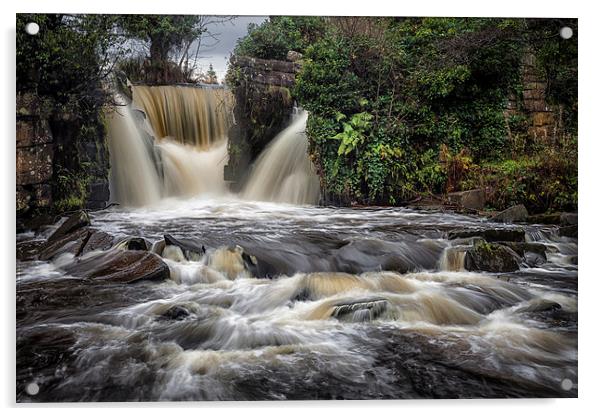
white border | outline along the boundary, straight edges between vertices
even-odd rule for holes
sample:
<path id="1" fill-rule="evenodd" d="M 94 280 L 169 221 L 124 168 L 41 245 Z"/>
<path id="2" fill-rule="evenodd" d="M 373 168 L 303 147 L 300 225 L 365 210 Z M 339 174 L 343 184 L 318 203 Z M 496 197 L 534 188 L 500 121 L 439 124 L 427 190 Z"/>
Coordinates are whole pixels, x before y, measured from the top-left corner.
<path id="1" fill-rule="evenodd" d="M 272 14 L 442 16 L 549 17 L 579 17 L 579 172 L 580 204 L 579 367 L 579 399 L 544 400 L 383 401 L 323 402 L 299 402 L 149 403 L 142 405 L 148 413 L 164 415 L 166 408 L 174 408 L 178 416 L 182 413 L 221 413 L 261 415 L 280 415 L 315 413 L 363 415 L 370 412 L 451 415 L 501 415 L 531 413 L 572 415 L 594 413 L 600 402 L 600 321 L 602 314 L 600 298 L 602 277 L 597 260 L 600 256 L 601 166 L 602 151 L 600 114 L 602 95 L 600 88 L 600 38 L 602 18 L 595 6 L 595 2 L 502 0 L 496 2 L 459 0 L 437 1 L 364 1 L 359 2 L 318 0 L 288 1 L 251 1 L 235 0 L 207 2 L 198 0 L 185 2 L 148 0 L 141 1 L 109 0 L 90 2 L 70 0 L 4 0 L 1 6 L 3 56 L 0 80 L 2 84 L 2 123 L 3 133 L 0 137 L 2 164 L 2 236 L 1 263 L 5 272 L 0 275 L 3 284 L 4 338 L 1 359 L 1 404 L 26 413 L 41 414 L 103 414 L 110 412 L 133 412 L 134 404 L 99 404 L 36 406 L 15 405 L 15 313 L 14 278 L 15 260 L 14 229 L 15 175 L 14 124 L 15 58 L 15 12 L 167 13 L 259 15 Z"/>

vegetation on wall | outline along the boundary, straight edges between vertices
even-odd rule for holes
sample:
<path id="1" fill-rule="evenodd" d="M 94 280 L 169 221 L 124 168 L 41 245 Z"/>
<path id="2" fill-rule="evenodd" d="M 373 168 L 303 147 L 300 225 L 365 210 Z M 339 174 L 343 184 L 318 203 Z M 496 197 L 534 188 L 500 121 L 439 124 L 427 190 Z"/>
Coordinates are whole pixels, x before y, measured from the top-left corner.
<path id="1" fill-rule="evenodd" d="M 307 127 L 311 156 L 319 171 L 326 203 L 400 204 L 421 196 L 439 194 L 481 186 L 490 188 L 488 203 L 494 208 L 503 208 L 512 203 L 524 202 L 532 211 L 576 208 L 576 90 L 576 36 L 566 41 L 557 34 L 564 24 L 577 29 L 576 21 L 539 19 L 435 18 L 314 18 L 289 17 L 274 19 L 250 30 L 249 35 L 241 41 L 235 53 L 270 59 L 285 59 L 287 49 L 303 53 L 302 70 L 297 76 L 293 97 L 310 113 Z M 527 53 L 534 53 L 542 79 L 547 79 L 546 94 L 550 105 L 562 120 L 557 136 L 544 145 L 530 136 L 528 115 L 520 105 L 524 81 L 521 76 L 523 61 Z M 512 113 L 507 110 L 512 96 L 520 107 Z M 319 36 L 304 37 L 304 27 L 320 27 L 309 31 Z M 522 174 L 507 166 L 520 166 Z"/>

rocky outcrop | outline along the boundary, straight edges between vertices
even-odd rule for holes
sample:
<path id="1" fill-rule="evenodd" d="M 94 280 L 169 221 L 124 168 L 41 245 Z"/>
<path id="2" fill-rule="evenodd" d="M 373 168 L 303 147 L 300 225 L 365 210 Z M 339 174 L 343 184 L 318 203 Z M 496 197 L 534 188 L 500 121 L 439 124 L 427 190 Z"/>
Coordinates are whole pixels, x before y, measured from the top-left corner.
<path id="1" fill-rule="evenodd" d="M 228 146 L 229 160 L 224 169 L 224 178 L 230 182 L 232 190 L 238 190 L 244 181 L 248 168 L 272 139 L 286 126 L 290 119 L 294 102 L 290 90 L 294 86 L 296 73 L 301 69 L 300 54 L 290 54 L 290 59 L 295 61 L 266 60 L 244 56 L 236 56 L 232 57 L 227 78 L 227 82 L 232 91 L 235 98 L 235 105 L 233 110 L 235 123 L 228 132 L 229 141 Z"/>
<path id="2" fill-rule="evenodd" d="M 40 217 L 75 208 L 99 208 L 104 207 L 109 198 L 108 174 L 109 166 L 104 127 L 100 119 L 84 125 L 79 115 L 60 113 L 61 107 L 46 97 L 41 97 L 34 93 L 17 93 L 16 104 L 16 208 L 19 228 L 29 228 L 39 225 L 40 221 L 35 221 Z M 21 220 L 26 220 L 27 224 L 22 224 Z"/>
<path id="3" fill-rule="evenodd" d="M 16 104 L 17 111 L 16 132 L 16 196 L 17 214 L 24 214 L 36 208 L 48 208 L 52 203 L 51 180 L 53 173 L 53 161 L 54 155 L 53 138 L 47 118 L 49 113 L 49 104 L 41 100 L 33 94 L 18 94 Z"/>
<path id="4" fill-rule="evenodd" d="M 526 221 L 528 216 L 528 212 L 525 206 L 521 204 L 511 207 L 495 215 L 491 219 L 492 221 L 497 222 L 505 223 L 522 222 Z"/>

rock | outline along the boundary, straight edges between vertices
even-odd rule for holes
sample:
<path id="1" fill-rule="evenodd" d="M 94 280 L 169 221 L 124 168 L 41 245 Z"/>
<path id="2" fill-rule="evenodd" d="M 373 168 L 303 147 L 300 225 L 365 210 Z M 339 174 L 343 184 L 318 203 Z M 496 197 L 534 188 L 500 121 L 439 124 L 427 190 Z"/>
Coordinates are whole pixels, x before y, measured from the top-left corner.
<path id="1" fill-rule="evenodd" d="M 568 226 L 573 225 L 577 226 L 578 224 L 578 214 L 576 213 L 564 213 L 560 214 L 560 224 L 563 225 Z"/>
<path id="2" fill-rule="evenodd" d="M 91 257 L 74 259 L 75 261 L 63 267 L 66 272 L 74 276 L 115 283 L 131 283 L 146 280 L 162 280 L 169 279 L 170 275 L 169 267 L 156 254 L 145 251 L 128 251 L 113 249 Z"/>
<path id="3" fill-rule="evenodd" d="M 297 62 L 303 59 L 303 55 L 300 53 L 292 50 L 287 52 L 287 58 L 286 56 L 287 61 L 293 62 Z"/>
<path id="4" fill-rule="evenodd" d="M 343 321 L 360 322 L 375 320 L 385 312 L 389 304 L 388 300 L 381 298 L 377 298 L 375 299 L 355 300 L 351 302 L 342 302 L 335 305 L 331 316 Z"/>
<path id="5" fill-rule="evenodd" d="M 22 261 L 35 260 L 37 257 L 41 249 L 46 242 L 45 240 L 28 240 L 16 243 L 16 258 Z"/>
<path id="6" fill-rule="evenodd" d="M 186 260 L 193 261 L 199 261 L 206 252 L 205 246 L 199 243 L 187 241 L 181 239 L 177 239 L 169 234 L 164 234 L 165 247 L 171 246 L 175 246 L 180 248 Z"/>
<path id="7" fill-rule="evenodd" d="M 486 243 L 478 242 L 474 246 L 467 250 L 465 265 L 466 269 L 472 271 L 481 271 L 501 273 L 502 272 L 511 272 L 519 269 L 520 261 L 520 257 L 510 248 L 500 244 L 494 243 Z"/>
<path id="8" fill-rule="evenodd" d="M 561 227 L 559 229 L 559 235 L 563 237 L 578 238 L 578 226 L 576 225 L 569 225 L 571 226 L 567 226 Z"/>
<path id="9" fill-rule="evenodd" d="M 547 260 L 546 256 L 541 256 L 543 255 L 533 252 L 525 252 L 523 257 L 525 261 L 526 264 L 530 267 L 537 267 L 545 263 Z"/>
<path id="10" fill-rule="evenodd" d="M 472 190 L 457 192 L 452 192 L 447 195 L 448 201 L 452 203 L 460 206 L 466 208 L 476 210 L 483 210 L 485 203 L 485 192 L 481 189 L 476 189 Z"/>
<path id="11" fill-rule="evenodd" d="M 524 205 L 520 204 L 511 207 L 497 214 L 491 218 L 492 221 L 497 222 L 509 223 L 518 222 L 522 222 L 526 221 L 528 216 L 528 212 Z"/>
<path id="12" fill-rule="evenodd" d="M 90 220 L 88 214 L 84 211 L 77 211 L 77 212 L 68 217 L 56 230 L 48 239 L 48 241 L 56 240 L 80 228 L 85 227 L 90 225 Z"/>
<path id="13" fill-rule="evenodd" d="M 504 242 L 500 242 L 500 243 L 510 248 L 514 251 L 521 256 L 523 256 L 527 253 L 532 252 L 530 253 L 535 253 L 545 258 L 546 256 L 547 247 L 543 244 L 539 243 L 527 242 L 513 242 L 508 241 Z"/>
<path id="14" fill-rule="evenodd" d="M 36 184 L 48 182 L 51 178 L 53 173 L 53 166 L 52 164 L 54 151 L 51 143 L 36 146 L 17 148 L 16 153 L 16 185 L 23 185 Z"/>
<path id="15" fill-rule="evenodd" d="M 507 241 L 516 242 L 525 242 L 525 231 L 521 228 L 489 228 L 487 229 L 457 230 L 448 232 L 448 237 L 450 240 L 460 238 L 480 237 L 489 242 Z"/>
<path id="16" fill-rule="evenodd" d="M 36 257 L 40 260 L 47 261 L 60 255 L 66 253 L 70 253 L 76 256 L 80 255 L 90 234 L 90 230 L 87 228 L 80 228 L 68 234 L 52 239 L 48 239 L 46 243 L 41 248 L 38 256 Z"/>
<path id="17" fill-rule="evenodd" d="M 81 255 L 85 254 L 95 250 L 107 250 L 111 248 L 114 240 L 114 236 L 102 231 L 98 230 L 91 230 L 91 234 L 82 250 Z"/>
<path id="18" fill-rule="evenodd" d="M 176 305 L 171 307 L 166 311 L 160 315 L 159 319 L 164 320 L 182 320 L 190 315 L 189 311 L 183 307 Z"/>
<path id="19" fill-rule="evenodd" d="M 152 245 L 145 239 L 141 237 L 128 237 L 118 242 L 115 246 L 116 249 L 126 250 L 141 251 L 149 251 Z"/>
<path id="20" fill-rule="evenodd" d="M 554 212 L 550 213 L 531 215 L 527 217 L 527 222 L 535 224 L 544 224 L 568 226 L 573 225 L 578 225 L 578 213 L 570 213 L 566 212 L 562 213 Z"/>

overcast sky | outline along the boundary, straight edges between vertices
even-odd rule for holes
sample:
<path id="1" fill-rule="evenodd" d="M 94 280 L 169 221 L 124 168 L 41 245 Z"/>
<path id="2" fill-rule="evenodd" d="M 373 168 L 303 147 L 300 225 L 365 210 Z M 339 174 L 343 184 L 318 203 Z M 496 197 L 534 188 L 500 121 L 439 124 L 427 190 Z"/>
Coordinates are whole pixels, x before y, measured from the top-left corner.
<path id="1" fill-rule="evenodd" d="M 219 80 L 222 81 L 226 73 L 229 56 L 236 44 L 237 40 L 247 34 L 247 28 L 250 23 L 260 24 L 268 18 L 267 16 L 239 16 L 229 22 L 213 24 L 207 28 L 211 33 L 215 33 L 219 42 L 215 45 L 211 47 L 201 47 L 197 61 L 198 71 L 206 72 L 211 63 L 216 72 Z M 213 39 L 204 39 L 201 43 L 214 43 Z M 196 44 L 190 48 L 191 52 L 196 50 Z"/>

